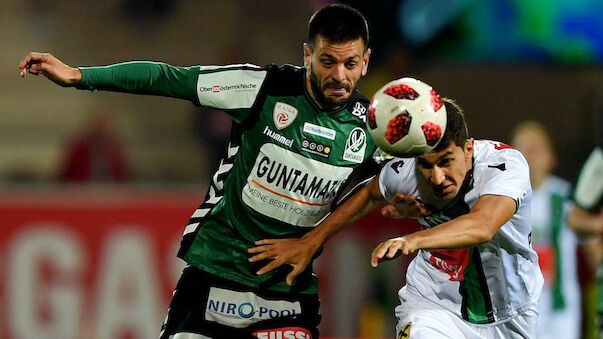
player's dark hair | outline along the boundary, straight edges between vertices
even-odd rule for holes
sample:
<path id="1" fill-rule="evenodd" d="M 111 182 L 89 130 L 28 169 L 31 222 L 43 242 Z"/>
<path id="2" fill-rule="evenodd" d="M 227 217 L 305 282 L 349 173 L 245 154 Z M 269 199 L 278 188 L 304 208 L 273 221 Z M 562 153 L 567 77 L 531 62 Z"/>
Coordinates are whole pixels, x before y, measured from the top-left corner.
<path id="1" fill-rule="evenodd" d="M 468 130 L 464 114 L 461 108 L 454 100 L 447 98 L 442 98 L 446 109 L 447 118 L 446 129 L 442 139 L 434 149 L 437 152 L 446 148 L 450 142 L 454 142 L 458 146 L 464 147 L 465 144 L 468 138 Z"/>
<path id="2" fill-rule="evenodd" d="M 308 44 L 312 49 L 317 36 L 320 36 L 331 43 L 343 43 L 361 38 L 364 42 L 365 49 L 367 49 L 369 41 L 368 24 L 366 19 L 359 11 L 352 7 L 344 4 L 330 4 L 319 9 L 311 16 L 308 26 Z"/>

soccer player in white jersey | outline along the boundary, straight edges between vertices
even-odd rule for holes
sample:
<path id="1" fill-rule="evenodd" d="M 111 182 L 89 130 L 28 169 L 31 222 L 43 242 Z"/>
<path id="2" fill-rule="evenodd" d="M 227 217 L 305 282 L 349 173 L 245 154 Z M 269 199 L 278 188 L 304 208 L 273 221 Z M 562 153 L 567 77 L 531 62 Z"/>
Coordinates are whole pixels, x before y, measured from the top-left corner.
<path id="1" fill-rule="evenodd" d="M 535 338 L 538 302 L 543 283 L 536 252 L 531 247 L 531 225 L 530 214 L 531 190 L 528 165 L 521 153 L 500 142 L 469 138 L 462 110 L 452 101 L 446 98 L 447 126 L 443 139 L 433 152 L 414 158 L 394 158 L 384 165 L 379 175 L 351 197 L 316 228 L 300 239 L 265 239 L 249 250 L 256 255 L 249 260 L 274 259 L 261 273 L 282 265 L 302 266 L 327 239 L 371 210 L 381 201 L 390 201 L 381 212 L 392 217 L 417 217 L 422 226 L 422 230 L 386 241 L 378 245 L 372 253 L 371 263 L 374 267 L 401 254 L 419 252 L 408 268 L 405 286 L 399 291 L 400 305 L 395 309 L 398 318 L 397 337 L 418 339 L 460 338 Z"/>
<path id="2" fill-rule="evenodd" d="M 522 153 L 528 162 L 530 169 L 530 178 L 533 190 L 532 209 L 532 234 L 533 248 L 537 251 L 540 265 L 545 281 L 539 305 L 539 315 L 537 329 L 539 339 L 556 338 L 563 332 L 566 339 L 578 339 L 581 334 L 581 297 L 578 277 L 577 260 L 578 238 L 565 221 L 567 212 L 571 207 L 570 197 L 571 187 L 569 182 L 552 174 L 556 161 L 552 141 L 545 127 L 536 121 L 524 121 L 514 129 L 511 140 L 511 145 Z"/>

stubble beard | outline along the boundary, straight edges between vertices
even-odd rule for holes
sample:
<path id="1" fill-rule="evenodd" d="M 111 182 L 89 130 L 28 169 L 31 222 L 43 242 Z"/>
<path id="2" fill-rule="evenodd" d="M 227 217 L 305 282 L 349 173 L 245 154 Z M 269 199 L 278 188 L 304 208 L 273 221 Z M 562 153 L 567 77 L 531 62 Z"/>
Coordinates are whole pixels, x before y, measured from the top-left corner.
<path id="1" fill-rule="evenodd" d="M 350 96 L 343 98 L 330 98 L 325 96 L 323 91 L 330 87 L 323 84 L 323 89 L 319 84 L 318 76 L 310 69 L 310 83 L 312 91 L 317 102 L 322 108 L 330 110 L 338 108 L 344 105 L 349 100 Z M 348 85 L 345 85 L 346 89 L 351 93 Z"/>

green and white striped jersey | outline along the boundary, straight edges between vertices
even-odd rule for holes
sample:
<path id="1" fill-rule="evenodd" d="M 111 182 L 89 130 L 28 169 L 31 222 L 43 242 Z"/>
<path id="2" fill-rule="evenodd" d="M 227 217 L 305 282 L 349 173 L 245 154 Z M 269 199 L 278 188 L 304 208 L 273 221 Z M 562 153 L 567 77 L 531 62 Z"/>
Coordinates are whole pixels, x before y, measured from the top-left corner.
<path id="1" fill-rule="evenodd" d="M 499 229 L 490 241 L 470 248 L 446 250 L 419 250 L 408 268 L 406 278 L 407 285 L 399 293 L 401 300 L 408 294 L 436 304 L 469 322 L 476 324 L 487 324 L 507 321 L 518 315 L 538 302 L 544 280 L 539 268 L 537 255 L 531 246 L 531 233 L 530 206 L 532 195 L 527 162 L 519 152 L 499 142 L 484 140 L 475 140 L 473 167 L 468 174 L 459 193 L 453 202 L 441 209 L 432 208 L 433 213 L 418 219 L 423 228 L 431 228 L 468 213 L 482 195 L 490 194 L 508 196 L 515 200 L 517 209 L 512 218 Z M 429 184 L 417 174 L 415 160 L 395 158 L 383 167 L 379 179 L 381 193 L 388 201 L 398 192 L 414 195 L 429 205 L 430 193 Z"/>
<path id="2" fill-rule="evenodd" d="M 569 339 L 580 337 L 581 307 L 580 287 L 578 277 L 578 262 L 577 255 L 578 239 L 576 235 L 565 223 L 567 212 L 571 207 L 568 199 L 571 189 L 569 182 L 550 174 L 544 180 L 539 187 L 533 189 L 532 208 L 532 235 L 533 247 L 538 253 L 540 267 L 544 277 L 544 284 L 539 305 L 539 311 L 537 327 L 537 333 L 544 338 L 552 338 L 563 332 L 565 337 Z"/>
<path id="3" fill-rule="evenodd" d="M 227 153 L 212 178 L 205 200 L 193 214 L 185 229 L 179 256 L 192 265 L 215 275 L 250 286 L 279 291 L 295 291 L 301 293 L 317 293 L 317 282 L 311 268 L 297 278 L 296 284 L 291 288 L 283 282 L 289 266 L 258 277 L 255 272 L 266 263 L 249 264 L 247 249 L 253 246 L 254 241 L 267 238 L 299 237 L 316 226 L 357 186 L 368 180 L 378 170 L 371 157 L 376 148 L 365 130 L 365 114 L 369 101 L 356 90 L 346 105 L 333 111 L 325 111 L 318 107 L 310 97 L 305 86 L 305 69 L 289 65 L 260 67 L 249 65 L 178 67 L 148 62 L 131 62 L 105 67 L 82 68 L 83 78 L 79 88 L 88 89 L 100 89 L 177 97 L 189 100 L 196 104 L 224 110 L 232 116 L 234 121 Z"/>

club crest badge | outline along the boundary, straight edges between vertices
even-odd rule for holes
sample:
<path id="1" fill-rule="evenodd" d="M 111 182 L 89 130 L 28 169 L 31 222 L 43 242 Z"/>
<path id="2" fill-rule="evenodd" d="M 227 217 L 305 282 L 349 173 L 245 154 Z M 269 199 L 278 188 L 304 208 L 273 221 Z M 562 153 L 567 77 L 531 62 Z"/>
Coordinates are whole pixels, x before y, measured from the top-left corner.
<path id="1" fill-rule="evenodd" d="M 346 141 L 345 149 L 343 155 L 343 159 L 351 162 L 358 163 L 362 163 L 364 160 L 364 154 L 366 149 L 367 143 L 367 138 L 366 134 L 363 129 L 357 127 L 352 130 L 349 135 Z"/>
<path id="2" fill-rule="evenodd" d="M 276 102 L 273 112 L 273 119 L 275 127 L 279 130 L 281 130 L 291 125 L 296 118 L 298 113 L 298 109 L 288 104 L 281 102 Z"/>

